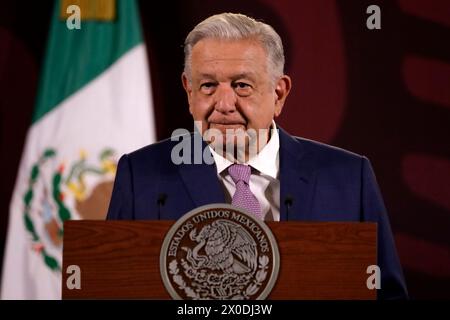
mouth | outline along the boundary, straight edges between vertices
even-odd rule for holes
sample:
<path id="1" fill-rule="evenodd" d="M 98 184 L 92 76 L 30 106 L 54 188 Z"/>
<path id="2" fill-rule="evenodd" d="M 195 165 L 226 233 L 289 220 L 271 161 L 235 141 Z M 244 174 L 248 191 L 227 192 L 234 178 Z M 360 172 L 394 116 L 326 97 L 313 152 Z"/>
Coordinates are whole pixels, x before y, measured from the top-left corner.
<path id="1" fill-rule="evenodd" d="M 222 121 L 218 122 L 210 122 L 208 127 L 221 130 L 226 129 L 244 129 L 246 128 L 246 124 L 241 122 Z"/>

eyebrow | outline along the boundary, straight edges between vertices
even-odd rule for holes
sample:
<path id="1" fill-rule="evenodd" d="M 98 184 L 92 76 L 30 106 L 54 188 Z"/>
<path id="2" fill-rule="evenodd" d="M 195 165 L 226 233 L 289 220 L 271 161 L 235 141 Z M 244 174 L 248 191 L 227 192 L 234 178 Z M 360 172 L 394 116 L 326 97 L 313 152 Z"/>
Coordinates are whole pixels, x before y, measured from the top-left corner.
<path id="1" fill-rule="evenodd" d="M 239 79 L 248 79 L 252 81 L 256 81 L 256 75 L 252 72 L 242 72 L 231 77 L 231 81 L 235 81 Z M 214 80 L 217 78 L 212 74 L 206 73 L 202 73 L 198 76 L 200 76 L 200 79 L 209 79 Z"/>
<path id="2" fill-rule="evenodd" d="M 244 73 L 237 74 L 237 75 L 232 77 L 233 82 L 234 81 L 240 79 L 248 79 L 252 81 L 255 81 L 256 79 L 256 75 L 252 72 L 242 72 Z"/>
<path id="3" fill-rule="evenodd" d="M 204 79 L 203 78 L 213 79 L 215 78 L 212 74 L 202 73 L 200 74 L 200 78 Z"/>

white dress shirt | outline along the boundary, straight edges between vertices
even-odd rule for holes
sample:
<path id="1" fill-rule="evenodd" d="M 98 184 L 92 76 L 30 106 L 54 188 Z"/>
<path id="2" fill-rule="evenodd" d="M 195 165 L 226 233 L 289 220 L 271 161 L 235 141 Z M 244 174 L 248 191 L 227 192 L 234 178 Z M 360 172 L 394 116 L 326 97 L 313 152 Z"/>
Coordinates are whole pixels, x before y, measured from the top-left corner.
<path id="1" fill-rule="evenodd" d="M 260 152 L 249 160 L 246 164 L 252 167 L 252 172 L 249 183 L 250 190 L 255 195 L 259 202 L 266 221 L 280 221 L 280 192 L 279 169 L 279 134 L 275 122 L 273 122 L 270 139 Z M 233 163 L 217 153 L 210 147 L 217 169 L 217 175 L 224 188 L 226 202 L 230 203 L 234 194 L 236 189 L 235 184 L 232 179 L 227 170 Z"/>

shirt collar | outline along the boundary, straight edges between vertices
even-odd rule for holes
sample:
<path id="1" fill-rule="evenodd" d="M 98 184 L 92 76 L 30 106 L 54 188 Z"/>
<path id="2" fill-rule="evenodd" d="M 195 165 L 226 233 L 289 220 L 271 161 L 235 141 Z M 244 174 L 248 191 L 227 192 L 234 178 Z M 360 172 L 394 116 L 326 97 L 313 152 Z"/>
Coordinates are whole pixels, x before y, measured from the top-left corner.
<path id="1" fill-rule="evenodd" d="M 266 175 L 274 179 L 278 179 L 279 163 L 279 136 L 276 124 L 272 120 L 272 127 L 271 136 L 269 141 L 259 153 L 248 161 L 247 165 L 249 165 L 260 172 L 261 174 Z M 233 164 L 231 161 L 223 157 L 217 153 L 209 146 L 210 150 L 212 154 L 216 165 L 217 171 L 219 175 L 230 166 Z"/>

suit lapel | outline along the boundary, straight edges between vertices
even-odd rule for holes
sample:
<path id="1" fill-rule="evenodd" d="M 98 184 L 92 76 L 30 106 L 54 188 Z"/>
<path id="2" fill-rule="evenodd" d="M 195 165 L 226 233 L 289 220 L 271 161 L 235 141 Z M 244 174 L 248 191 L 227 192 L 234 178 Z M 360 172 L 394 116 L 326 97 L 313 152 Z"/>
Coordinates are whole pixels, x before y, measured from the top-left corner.
<path id="1" fill-rule="evenodd" d="M 307 152 L 301 142 L 290 135 L 280 128 L 279 132 L 280 140 L 280 221 L 293 220 L 310 220 L 310 213 L 313 193 L 315 185 L 315 181 L 314 162 L 311 154 Z"/>
<path id="2" fill-rule="evenodd" d="M 220 184 L 219 180 L 217 176 L 217 172 L 215 164 L 209 165 L 202 160 L 200 164 L 194 164 L 193 159 L 195 158 L 191 157 L 191 164 L 181 164 L 178 166 L 180 175 L 187 190 L 193 202 L 196 207 L 213 203 L 225 203 L 225 198 L 223 189 Z M 207 147 L 200 135 L 201 143 L 201 153 L 203 156 L 203 151 Z M 195 139 L 191 138 L 191 155 L 193 155 L 194 143 Z M 194 133 L 191 137 L 195 137 Z M 210 152 L 208 148 L 206 152 Z"/>

